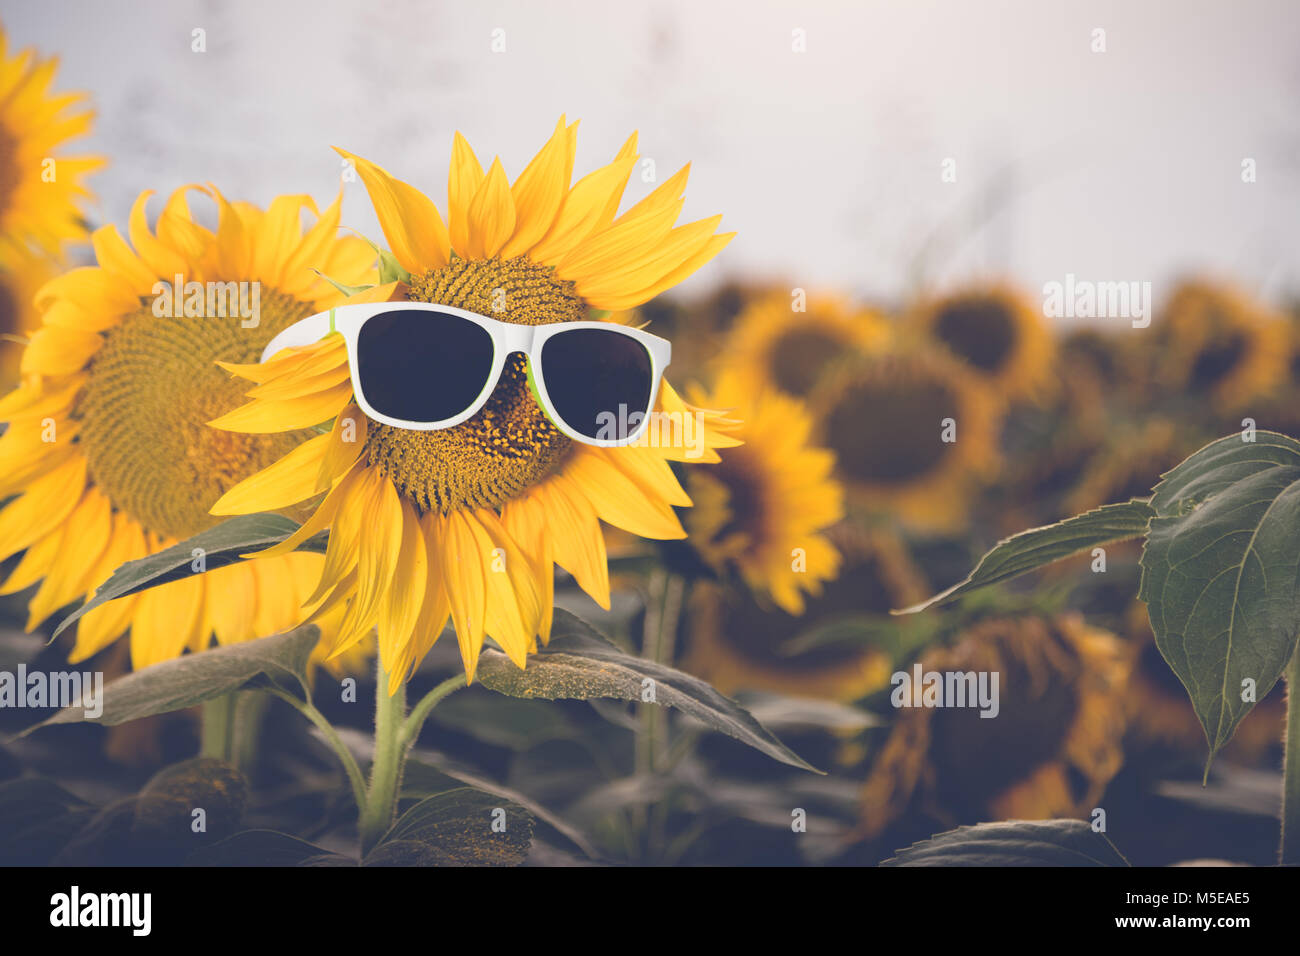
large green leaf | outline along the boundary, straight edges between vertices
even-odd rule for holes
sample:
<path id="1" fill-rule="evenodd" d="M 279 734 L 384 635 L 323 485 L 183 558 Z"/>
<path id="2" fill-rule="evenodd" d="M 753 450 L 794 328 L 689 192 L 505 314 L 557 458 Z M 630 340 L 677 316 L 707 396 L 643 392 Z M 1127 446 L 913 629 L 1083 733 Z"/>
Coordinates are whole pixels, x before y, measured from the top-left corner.
<path id="1" fill-rule="evenodd" d="M 1228 741 L 1243 718 L 1276 683 L 1295 648 L 1300 627 L 1300 443 L 1277 433 L 1260 431 L 1252 443 L 1235 434 L 1209 444 L 1169 472 L 1156 488 L 1151 504 L 1156 511 L 1143 552 L 1141 597 L 1146 603 L 1158 649 L 1186 688 L 1209 743 L 1208 763 Z M 1242 700 L 1247 681 L 1253 682 L 1254 698 Z"/>
<path id="2" fill-rule="evenodd" d="M 268 829 L 252 829 L 237 832 L 208 846 L 203 847 L 188 856 L 184 863 L 188 866 L 223 867 L 260 866 L 264 867 L 305 865 L 309 861 L 316 866 L 321 858 L 336 857 L 339 865 L 356 865 L 356 861 L 330 853 L 321 847 L 285 833 Z"/>
<path id="3" fill-rule="evenodd" d="M 0 783 L 0 865 L 13 866 L 47 865 L 57 852 L 94 814 L 93 808 L 49 779 L 35 776 L 20 778 Z"/>
<path id="4" fill-rule="evenodd" d="M 911 614 L 939 604 L 950 603 L 966 594 L 1021 575 L 1083 551 L 1114 542 L 1138 537 L 1145 533 L 1154 511 L 1146 499 L 1133 499 L 1127 502 L 1110 504 L 1054 524 L 1024 531 L 1000 542 L 984 556 L 966 579 L 923 602 L 893 613 Z"/>
<path id="5" fill-rule="evenodd" d="M 485 687 L 509 696 L 550 700 L 608 698 L 640 702 L 648 685 L 653 688 L 655 704 L 673 707 L 785 764 L 820 773 L 786 746 L 745 709 L 698 678 L 657 663 L 622 652 L 578 617 L 556 608 L 550 643 L 545 649 L 529 658 L 526 668 L 521 669 L 500 652 L 485 649 L 478 665 L 477 680 Z"/>
<path id="6" fill-rule="evenodd" d="M 404 812 L 366 858 L 365 865 L 431 866 L 436 865 L 520 865 L 526 858 L 532 841 L 533 817 L 523 807 L 499 796 L 468 787 L 461 787 L 428 797 Z"/>
<path id="7" fill-rule="evenodd" d="M 883 862 L 883 866 L 993 867 L 998 866 L 1031 867 L 1121 867 L 1130 865 L 1105 835 L 1094 831 L 1089 824 L 1078 820 L 1056 819 L 1041 821 L 1011 821 L 963 827 L 942 833 L 898 851 L 896 856 Z"/>
<path id="8" fill-rule="evenodd" d="M 46 720 L 24 731 L 24 735 L 47 725 L 90 721 L 107 725 L 114 725 L 157 714 L 183 709 L 213 698 L 268 682 L 272 682 L 305 698 L 308 694 L 307 669 L 310 655 L 318 640 L 318 632 L 313 624 L 282 634 L 187 655 L 130 673 L 103 686 L 102 714 L 96 718 L 86 717 L 84 706 L 65 707 Z"/>
<path id="9" fill-rule="evenodd" d="M 298 529 L 298 524 L 277 514 L 257 514 L 232 518 L 160 552 L 122 565 L 96 591 L 90 600 L 62 621 L 54 633 L 55 637 L 87 612 L 109 601 L 189 576 L 194 573 L 195 549 L 202 549 L 205 569 L 209 571 L 238 562 L 243 555 L 267 548 L 282 541 Z M 318 536 L 303 543 L 299 550 L 324 552 L 326 538 Z"/>

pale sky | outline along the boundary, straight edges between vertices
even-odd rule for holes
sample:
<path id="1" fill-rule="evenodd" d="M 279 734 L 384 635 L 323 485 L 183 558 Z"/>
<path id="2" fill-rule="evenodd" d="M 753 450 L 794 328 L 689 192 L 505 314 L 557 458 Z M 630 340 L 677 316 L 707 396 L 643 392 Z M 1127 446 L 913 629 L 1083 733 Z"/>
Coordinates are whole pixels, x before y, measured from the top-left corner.
<path id="1" fill-rule="evenodd" d="M 1071 272 L 1082 279 L 1152 281 L 1157 302 L 1176 276 L 1198 269 L 1229 275 L 1274 300 L 1300 291 L 1300 6 L 1284 0 L 1094 2 L 878 0 L 870 3 L 665 0 L 486 2 L 366 2 L 0 0 L 0 15 L 15 43 L 61 56 L 60 85 L 93 91 L 99 119 L 90 147 L 111 157 L 112 167 L 93 181 L 101 199 L 96 221 L 123 220 L 137 192 L 211 180 L 228 195 L 264 203 L 280 192 L 309 192 L 328 200 L 338 186 L 334 143 L 374 160 L 444 203 L 451 133 L 464 131 L 485 164 L 498 153 L 512 177 L 521 170 L 563 113 L 581 120 L 577 174 L 608 160 L 633 128 L 661 178 L 692 160 L 686 216 L 720 213 L 740 237 L 690 284 L 699 291 L 727 276 L 757 275 L 811 288 L 832 286 L 884 301 L 899 297 L 918 278 L 942 285 L 990 273 L 1010 276 L 1034 290 Z M 360 183 L 349 185 L 343 221 L 379 236 Z M 206 29 L 207 53 L 190 51 L 194 27 Z M 1257 182 L 1241 182 L 1244 158 L 1255 160 Z M 957 182 L 941 182 L 942 163 L 954 159 Z M 1095 28 L 1105 30 L 1105 53 L 1091 52 Z M 805 31 L 806 53 L 791 50 L 794 30 Z M 505 52 L 491 50 L 496 29 L 504 30 Z"/>

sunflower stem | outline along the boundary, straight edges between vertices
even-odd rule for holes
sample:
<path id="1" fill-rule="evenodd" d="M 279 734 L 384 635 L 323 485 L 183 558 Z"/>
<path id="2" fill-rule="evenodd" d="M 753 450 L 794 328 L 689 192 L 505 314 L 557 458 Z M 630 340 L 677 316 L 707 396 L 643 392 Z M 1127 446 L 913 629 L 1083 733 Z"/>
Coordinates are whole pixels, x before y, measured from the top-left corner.
<path id="1" fill-rule="evenodd" d="M 678 575 L 656 570 L 650 577 L 642 655 L 657 663 L 670 665 L 674 657 L 676 638 L 685 591 L 685 580 Z M 663 708 L 658 703 L 640 703 L 640 731 L 637 740 L 637 773 L 649 776 L 661 771 L 664 766 L 663 755 L 666 720 Z M 636 824 L 645 829 L 647 851 L 652 853 L 662 844 L 667 808 L 661 804 L 654 804 L 647 817 L 644 807 L 634 820 Z"/>
<path id="2" fill-rule="evenodd" d="M 235 694 L 226 694 L 202 702 L 200 712 L 200 756 L 226 761 L 231 761 L 235 702 Z"/>
<path id="3" fill-rule="evenodd" d="M 376 704 L 374 752 L 370 781 L 360 816 L 360 833 L 362 857 L 369 853 L 391 826 L 394 821 L 406 748 L 402 738 L 406 712 L 405 682 L 400 683 L 395 694 L 388 695 L 389 676 L 380 657 L 377 664 Z"/>
<path id="4" fill-rule="evenodd" d="M 464 674 L 459 674 L 443 681 L 430 691 L 413 707 L 403 723 L 401 734 L 401 742 L 405 753 L 417 740 L 424 723 L 435 706 L 446 697 L 467 685 Z"/>
<path id="5" fill-rule="evenodd" d="M 231 763 L 246 774 L 251 773 L 257 761 L 263 717 L 270 700 L 266 694 L 259 691 L 241 691 L 234 695 L 230 725 L 231 737 L 229 746 Z"/>
<path id="6" fill-rule="evenodd" d="M 1280 860 L 1282 864 L 1300 865 L 1300 646 L 1293 652 L 1285 673 L 1287 688 L 1287 719 L 1285 735 L 1285 745 L 1281 842 Z"/>

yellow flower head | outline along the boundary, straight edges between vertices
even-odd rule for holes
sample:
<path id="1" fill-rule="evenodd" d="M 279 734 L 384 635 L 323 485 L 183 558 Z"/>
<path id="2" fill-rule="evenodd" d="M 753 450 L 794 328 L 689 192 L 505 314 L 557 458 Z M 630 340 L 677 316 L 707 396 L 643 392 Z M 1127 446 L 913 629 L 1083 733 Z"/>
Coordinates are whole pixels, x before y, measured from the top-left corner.
<path id="1" fill-rule="evenodd" d="M 918 659 L 924 685 L 926 673 L 998 673 L 998 716 L 983 720 L 980 707 L 919 707 L 922 688 L 912 688 L 913 702 L 894 711 L 894 724 L 875 758 L 863 791 L 863 834 L 872 839 L 905 813 L 920 813 L 936 830 L 985 821 L 1082 816 L 1091 810 L 1122 764 L 1125 697 L 1131 661 L 1123 642 L 1108 632 L 1088 626 L 1078 614 L 1050 618 L 1036 616 L 985 619 L 958 635 L 952 646 L 929 649 Z"/>
<path id="2" fill-rule="evenodd" d="M 859 350 L 876 350 L 883 346 L 889 338 L 889 324 L 877 313 L 851 307 L 843 299 L 825 295 L 804 296 L 803 291 L 775 290 L 751 303 L 737 316 L 718 364 L 738 379 L 742 388 L 775 388 L 794 397 L 805 398 L 836 365 Z"/>
<path id="3" fill-rule="evenodd" d="M 717 467 L 691 471 L 686 486 L 695 505 L 685 518 L 691 544 L 707 565 L 720 574 L 736 571 L 748 587 L 794 616 L 803 612 L 803 592 L 819 594 L 822 582 L 835 578 L 839 564 L 839 553 L 821 531 L 842 518 L 843 490 L 833 478 L 834 454 L 809 443 L 812 422 L 801 402 L 772 390 L 748 392 L 734 374 L 724 374 L 710 393 L 699 397 L 701 406 L 727 409 L 744 423 L 736 433 L 746 444 L 724 451 Z"/>
<path id="4" fill-rule="evenodd" d="M 87 232 L 78 204 L 91 196 L 83 181 L 86 175 L 105 164 L 102 158 L 93 156 L 56 156 L 62 143 L 88 133 L 94 115 L 81 107 L 84 94 L 51 94 L 50 88 L 57 66 L 56 59 L 39 60 L 32 49 L 9 54 L 7 33 L 0 24 L 0 266 L 10 266 L 33 252 L 58 257 L 67 243 L 84 239 Z"/>
<path id="5" fill-rule="evenodd" d="M 601 521 L 649 539 L 681 538 L 685 533 L 672 507 L 691 504 L 667 463 L 671 460 L 717 461 L 715 448 L 736 445 L 728 418 L 686 405 L 665 382 L 659 398 L 660 442 L 606 449 L 573 443 L 549 422 L 530 393 L 523 359 L 515 355 L 484 408 L 463 424 L 440 430 L 410 431 L 368 421 L 353 403 L 342 337 L 330 336 L 311 346 L 284 350 L 263 364 L 231 369 L 258 383 L 252 402 L 212 423 L 229 432 L 276 434 L 333 418 L 333 431 L 298 445 L 288 456 L 232 489 L 213 508 L 217 515 L 277 509 L 327 493 L 299 533 L 263 554 L 287 554 L 310 535 L 331 530 L 325 565 L 317 591 L 325 607 L 347 606 L 335 647 L 340 653 L 377 626 L 381 658 L 394 690 L 430 648 L 450 617 L 470 681 L 488 635 L 521 667 L 538 640 L 549 639 L 554 565 L 564 567 L 601 606 L 609 606 L 609 578 Z M 430 198 L 368 161 L 345 152 L 366 186 L 393 255 L 412 278 L 362 293 L 370 301 L 398 298 L 457 306 L 510 322 L 533 325 L 589 318 L 589 310 L 614 311 L 634 308 L 706 264 L 732 237 L 716 234 L 719 216 L 679 226 L 686 167 L 620 215 L 619 204 L 637 157 L 634 135 L 612 161 L 571 185 L 577 128 L 561 119 L 551 139 L 511 184 L 498 158 L 485 171 L 463 136 L 454 137 L 445 222 Z"/>
<path id="6" fill-rule="evenodd" d="M 1055 345 L 1052 332 L 1042 313 L 1017 290 L 1005 284 L 989 284 L 920 304 L 907 316 L 906 325 L 912 331 L 928 337 L 943 346 L 989 385 L 996 396 L 1010 401 L 1037 397 L 1052 380 Z"/>
<path id="7" fill-rule="evenodd" d="M 940 351 L 910 348 L 876 355 L 863 355 L 843 363 L 819 385 L 808 402 L 818 426 L 814 439 L 834 451 L 837 461 L 836 475 L 845 485 L 851 509 L 894 512 L 915 526 L 941 530 L 955 527 L 965 517 L 972 493 L 998 462 L 999 404 L 986 386 L 959 363 Z"/>
<path id="8" fill-rule="evenodd" d="M 808 641 L 811 636 L 847 626 L 860 628 L 867 616 L 884 623 L 890 610 L 913 604 L 928 592 L 928 585 L 897 535 L 882 528 L 865 528 L 842 521 L 824 533 L 837 558 L 838 575 L 807 600 L 798 617 L 783 608 L 765 607 L 744 592 L 709 582 L 697 586 L 688 620 L 690 647 L 684 666 L 728 694 L 740 690 L 760 690 L 797 696 L 854 700 L 887 686 L 893 658 L 885 649 L 871 645 Z"/>
<path id="9" fill-rule="evenodd" d="M 337 200 L 304 231 L 299 218 L 316 207 L 308 196 L 277 197 L 265 212 L 205 188 L 220 213 L 215 233 L 194 220 L 185 188 L 171 195 L 151 232 L 146 221 L 147 192 L 133 206 L 127 243 L 112 225 L 93 233 L 97 265 L 72 270 L 48 282 L 36 295 L 42 323 L 22 355 L 23 384 L 0 401 L 0 419 L 9 423 L 0 443 L 0 495 L 19 495 L 0 511 L 0 558 L 27 551 L 0 591 L 12 593 L 42 581 L 30 605 L 30 628 L 102 583 L 114 569 L 216 524 L 208 509 L 234 483 L 293 448 L 303 434 L 267 437 L 218 433 L 204 423 L 238 403 L 243 389 L 213 364 L 216 360 L 253 361 L 273 335 L 299 318 L 338 302 L 339 294 L 311 271 L 313 266 L 357 283 L 373 275 L 374 253 L 359 239 L 338 237 L 340 208 Z M 207 646 L 213 633 L 222 644 L 268 635 L 299 623 L 323 561 L 320 555 L 298 554 L 198 574 L 98 607 L 80 620 L 73 660 L 86 659 L 130 628 L 133 664 L 141 667 Z"/>
<path id="10" fill-rule="evenodd" d="M 1194 280 L 1179 286 L 1153 325 L 1155 341 L 1149 354 L 1155 358 L 1154 378 L 1164 387 L 1185 392 L 1196 400 L 1207 394 L 1216 410 L 1233 411 L 1281 386 L 1289 372 L 1289 331 L 1285 320 L 1232 286 Z"/>

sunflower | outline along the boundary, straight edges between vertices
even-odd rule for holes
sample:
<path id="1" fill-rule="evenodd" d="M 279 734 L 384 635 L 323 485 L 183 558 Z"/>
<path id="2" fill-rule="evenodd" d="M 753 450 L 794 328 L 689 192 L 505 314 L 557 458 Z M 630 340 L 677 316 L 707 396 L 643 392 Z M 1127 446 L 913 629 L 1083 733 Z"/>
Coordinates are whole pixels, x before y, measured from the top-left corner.
<path id="1" fill-rule="evenodd" d="M 1042 313 L 1018 290 L 1007 284 L 991 283 L 918 304 L 905 319 L 905 328 L 913 333 L 929 337 L 955 356 L 988 384 L 997 395 L 1009 401 L 1039 398 L 1052 381 L 1055 344 L 1052 332 Z"/>
<path id="2" fill-rule="evenodd" d="M 698 397 L 700 406 L 728 409 L 745 424 L 735 433 L 745 444 L 725 452 L 716 468 L 691 471 L 686 488 L 695 505 L 684 519 L 692 547 L 717 574 L 735 571 L 751 590 L 770 599 L 790 615 L 801 615 L 804 605 L 803 591 L 819 594 L 822 582 L 836 577 L 840 555 L 821 531 L 843 517 L 842 489 L 832 477 L 834 454 L 808 444 L 812 423 L 801 402 L 771 390 L 747 393 L 733 374 L 724 374 L 710 393 Z"/>
<path id="3" fill-rule="evenodd" d="M 952 529 L 965 517 L 973 490 L 998 463 L 997 437 L 1001 407 L 988 388 L 951 357 L 932 349 L 909 348 L 881 354 L 863 355 L 843 363 L 819 385 L 808 402 L 818 427 L 813 439 L 836 453 L 838 478 L 844 483 L 851 509 L 896 512 L 912 524 L 932 529 Z"/>
<path id="4" fill-rule="evenodd" d="M 36 296 L 42 320 L 22 355 L 23 384 L 0 401 L 0 420 L 10 423 L 0 442 L 0 495 L 20 495 L 0 510 L 0 558 L 27 550 L 0 592 L 12 593 L 42 582 L 30 602 L 30 629 L 75 598 L 89 594 L 124 562 L 146 556 L 217 523 L 208 508 L 237 481 L 292 449 L 307 433 L 272 437 L 228 435 L 206 427 L 207 420 L 237 404 L 243 389 L 213 363 L 217 359 L 252 361 L 276 331 L 342 298 L 310 270 L 313 265 L 356 283 L 373 274 L 374 252 L 358 238 L 338 238 L 340 208 L 337 200 L 304 232 L 299 217 L 315 204 L 306 196 L 277 197 L 265 212 L 247 203 L 229 203 L 214 189 L 201 189 L 216 202 L 219 218 L 215 233 L 197 222 L 188 208 L 188 187 L 172 193 L 151 233 L 146 222 L 146 192 L 134 204 L 129 223 L 130 246 L 112 225 L 93 233 L 97 265 L 72 270 L 48 282 Z M 213 633 L 222 644 L 264 636 L 299 623 L 324 560 L 307 553 L 196 574 L 105 605 L 80 620 L 72 660 L 84 660 L 130 629 L 132 662 L 138 669 L 207 646 Z M 178 277 L 207 291 L 187 300 L 202 317 L 173 317 L 166 294 Z"/>
<path id="5" fill-rule="evenodd" d="M 84 94 L 51 94 L 50 89 L 58 63 L 54 59 L 39 60 L 32 49 L 9 55 L 7 34 L 0 24 L 0 171 L 0 265 L 9 264 L 34 252 L 58 257 L 67 243 L 85 239 L 87 232 L 79 205 L 91 195 L 82 181 L 105 162 L 96 156 L 55 156 L 64 142 L 88 133 L 94 114 L 81 107 Z"/>
<path id="6" fill-rule="evenodd" d="M 921 672 L 998 673 L 998 716 L 983 720 L 977 707 L 936 708 L 919 706 L 898 708 L 888 736 L 875 756 L 863 792 L 863 834 L 874 839 L 903 817 L 914 813 L 945 828 L 989 820 L 1076 817 L 1088 814 L 1121 766 L 1126 686 L 1131 663 L 1122 642 L 1110 633 L 1088 626 L 1078 614 L 1055 617 L 988 618 L 959 633 L 952 645 L 930 649 L 919 657 Z"/>
<path id="7" fill-rule="evenodd" d="M 853 308 L 840 298 L 816 294 L 799 303 L 805 310 L 795 311 L 796 302 L 790 290 L 775 290 L 755 300 L 738 315 L 723 348 L 719 366 L 738 378 L 742 389 L 775 388 L 794 397 L 805 398 L 840 361 L 859 350 L 881 348 L 889 337 L 888 322 L 874 312 Z"/>
<path id="8" fill-rule="evenodd" d="M 702 582 L 692 596 L 692 612 L 688 617 L 690 648 L 684 664 L 687 670 L 709 680 L 724 693 L 747 689 L 846 701 L 858 699 L 887 685 L 892 668 L 892 655 L 877 646 L 829 641 L 804 648 L 799 645 L 812 635 L 868 624 L 870 619 L 888 621 L 888 611 L 914 603 L 928 593 L 928 586 L 898 535 L 881 528 L 868 528 L 842 522 L 824 532 L 831 545 L 840 556 L 838 576 L 803 604 L 800 617 L 785 609 L 762 606 L 749 595 L 713 582 Z"/>
<path id="9" fill-rule="evenodd" d="M 23 344 L 40 323 L 39 313 L 35 306 L 35 296 L 38 289 L 55 274 L 49 261 L 38 256 L 16 256 L 9 265 L 0 265 L 0 389 L 7 390 L 17 385 Z"/>
<path id="10" fill-rule="evenodd" d="M 1080 514 L 1105 504 L 1149 497 L 1160 476 L 1175 466 L 1202 443 L 1197 439 L 1183 434 L 1173 420 L 1154 418 L 1138 424 L 1112 425 L 1108 439 L 1082 469 L 1077 481 L 1064 500 L 1067 514 Z"/>
<path id="11" fill-rule="evenodd" d="M 1190 280 L 1177 288 L 1154 325 L 1156 336 L 1154 379 L 1162 386 L 1197 401 L 1207 394 L 1217 411 L 1234 412 L 1256 398 L 1267 396 L 1285 382 L 1289 371 L 1289 336 L 1287 323 L 1264 306 L 1230 285 Z"/>
<path id="12" fill-rule="evenodd" d="M 717 461 L 716 447 L 735 446 L 730 419 L 686 405 L 665 382 L 657 410 L 691 428 L 695 441 L 603 448 L 574 443 L 553 427 L 530 394 L 523 357 L 514 356 L 484 408 L 461 426 L 431 431 L 403 430 L 367 420 L 353 403 L 342 337 L 329 336 L 311 346 L 283 350 L 264 364 L 229 368 L 258 383 L 250 403 L 212 423 L 224 431 L 276 434 L 333 418 L 334 433 L 298 446 L 285 458 L 234 487 L 213 508 L 217 515 L 276 509 L 329 492 L 298 532 L 263 555 L 288 554 L 309 536 L 330 528 L 325 566 L 316 592 L 325 607 L 348 605 L 334 648 L 341 652 L 377 626 L 382 664 L 394 692 L 452 619 L 469 682 L 488 635 L 522 668 L 530 651 L 549 638 L 555 565 L 560 565 L 601 607 L 609 607 L 608 565 L 601 521 L 653 540 L 686 536 L 673 508 L 691 503 L 669 467 L 669 460 Z M 571 185 L 577 128 L 561 119 L 549 141 L 511 185 L 499 158 L 485 172 L 466 140 L 457 133 L 452 153 L 446 223 L 429 198 L 366 159 L 344 152 L 366 186 L 393 255 L 410 280 L 378 287 L 369 294 L 452 305 L 515 323 L 537 325 L 634 308 L 693 273 L 725 247 L 732 234 L 715 234 L 720 216 L 676 227 L 688 170 L 684 168 L 620 216 L 619 205 L 637 154 L 634 134 L 611 162 Z M 347 446 L 336 438 L 343 427 L 356 428 L 356 443 Z"/>

